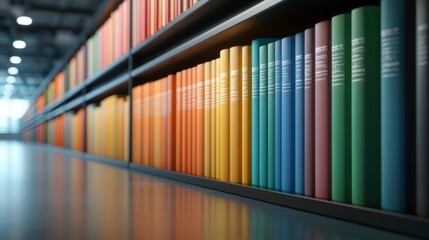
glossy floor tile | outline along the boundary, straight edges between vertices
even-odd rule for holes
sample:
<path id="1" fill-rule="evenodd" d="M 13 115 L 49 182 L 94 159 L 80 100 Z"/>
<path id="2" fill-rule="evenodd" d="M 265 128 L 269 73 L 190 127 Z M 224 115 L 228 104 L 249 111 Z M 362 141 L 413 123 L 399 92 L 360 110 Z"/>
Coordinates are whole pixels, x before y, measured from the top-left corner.
<path id="1" fill-rule="evenodd" d="M 9 141 L 0 141 L 0 239 L 187 239 L 327 239 L 409 239 L 400 235 L 325 217 L 273 205 L 236 196 L 139 173 L 116 167 L 64 155 L 43 146 Z"/>

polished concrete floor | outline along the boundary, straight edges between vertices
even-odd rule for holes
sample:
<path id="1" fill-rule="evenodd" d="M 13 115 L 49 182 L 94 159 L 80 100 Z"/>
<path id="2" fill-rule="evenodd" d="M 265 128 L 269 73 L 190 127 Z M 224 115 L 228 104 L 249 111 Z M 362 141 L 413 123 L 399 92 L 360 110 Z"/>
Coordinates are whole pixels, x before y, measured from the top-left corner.
<path id="1" fill-rule="evenodd" d="M 139 173 L 116 167 L 64 155 L 43 146 L 10 141 L 0 141 L 0 239 L 187 239 L 319 239 L 408 239 L 403 236 L 367 227 L 235 196 L 194 186 Z"/>

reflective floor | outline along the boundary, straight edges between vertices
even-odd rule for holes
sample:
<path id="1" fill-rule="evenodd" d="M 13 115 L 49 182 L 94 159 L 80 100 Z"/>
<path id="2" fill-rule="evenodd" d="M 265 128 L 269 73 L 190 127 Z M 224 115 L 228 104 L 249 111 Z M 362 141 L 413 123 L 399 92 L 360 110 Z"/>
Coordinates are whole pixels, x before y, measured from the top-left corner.
<path id="1" fill-rule="evenodd" d="M 408 239 L 403 236 L 367 227 L 281 207 L 173 181 L 147 175 L 112 166 L 63 155 L 42 146 L 8 141 L 0 141 L 0 239 L 225 239 L 384 239 Z"/>

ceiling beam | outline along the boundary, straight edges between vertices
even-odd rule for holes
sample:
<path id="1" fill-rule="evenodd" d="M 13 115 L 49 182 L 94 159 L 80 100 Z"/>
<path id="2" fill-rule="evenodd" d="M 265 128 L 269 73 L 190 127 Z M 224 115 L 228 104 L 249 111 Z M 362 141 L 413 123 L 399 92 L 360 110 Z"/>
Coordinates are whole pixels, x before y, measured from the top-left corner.
<path id="1" fill-rule="evenodd" d="M 36 11 L 52 12 L 56 13 L 65 14 L 69 14 L 87 16 L 92 16 L 92 15 L 94 11 L 93 9 L 81 8 L 71 7 L 63 8 L 59 8 L 55 6 L 36 3 L 32 2 L 29 7 L 29 11 L 33 10 Z M 57 4 L 57 1 L 52 1 L 56 4 Z"/>

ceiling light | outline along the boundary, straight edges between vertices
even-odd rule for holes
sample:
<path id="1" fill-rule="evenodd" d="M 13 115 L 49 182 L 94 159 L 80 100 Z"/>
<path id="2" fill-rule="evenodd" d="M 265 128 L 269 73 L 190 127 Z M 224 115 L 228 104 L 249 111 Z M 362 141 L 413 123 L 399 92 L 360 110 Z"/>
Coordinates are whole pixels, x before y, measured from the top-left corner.
<path id="1" fill-rule="evenodd" d="M 6 82 L 12 84 L 16 82 L 16 78 L 13 76 L 7 76 L 6 78 Z"/>
<path id="2" fill-rule="evenodd" d="M 31 25 L 32 23 L 32 19 L 30 17 L 26 16 L 21 16 L 17 18 L 17 23 L 21 25 Z"/>
<path id="3" fill-rule="evenodd" d="M 19 73 L 19 72 L 18 68 L 14 67 L 9 67 L 8 69 L 8 73 L 11 75 L 15 75 Z"/>
<path id="4" fill-rule="evenodd" d="M 14 64 L 20 64 L 22 60 L 19 56 L 11 56 L 10 58 L 10 62 Z"/>
<path id="5" fill-rule="evenodd" d="M 13 43 L 13 47 L 17 48 L 18 49 L 22 49 L 26 47 L 26 43 L 22 40 L 15 40 Z"/>
<path id="6" fill-rule="evenodd" d="M 13 90 L 14 88 L 15 87 L 11 84 L 6 84 L 4 88 L 5 93 L 7 90 L 9 92 Z"/>

